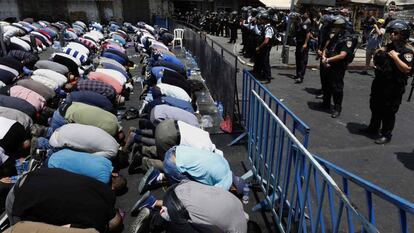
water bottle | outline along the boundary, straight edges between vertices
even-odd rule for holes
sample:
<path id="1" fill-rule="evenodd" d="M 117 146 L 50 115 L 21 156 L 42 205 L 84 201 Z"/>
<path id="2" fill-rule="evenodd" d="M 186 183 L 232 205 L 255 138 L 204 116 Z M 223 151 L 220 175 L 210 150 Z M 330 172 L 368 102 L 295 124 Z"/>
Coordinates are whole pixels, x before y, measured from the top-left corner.
<path id="1" fill-rule="evenodd" d="M 220 116 L 224 117 L 224 108 L 221 102 L 219 102 L 218 101 L 217 106 Z"/>
<path id="2" fill-rule="evenodd" d="M 16 159 L 18 160 L 15 160 L 15 166 L 17 173 L 18 176 L 21 176 L 23 174 L 24 170 L 23 162 L 22 164 L 20 161 L 20 159 Z"/>
<path id="3" fill-rule="evenodd" d="M 59 41 L 54 41 L 53 45 L 52 46 L 53 49 L 57 50 L 61 50 L 61 45 Z"/>
<path id="4" fill-rule="evenodd" d="M 243 192 L 242 203 L 244 204 L 248 204 L 249 200 L 250 189 L 248 185 L 249 184 L 245 184 L 245 186 L 243 188 Z"/>

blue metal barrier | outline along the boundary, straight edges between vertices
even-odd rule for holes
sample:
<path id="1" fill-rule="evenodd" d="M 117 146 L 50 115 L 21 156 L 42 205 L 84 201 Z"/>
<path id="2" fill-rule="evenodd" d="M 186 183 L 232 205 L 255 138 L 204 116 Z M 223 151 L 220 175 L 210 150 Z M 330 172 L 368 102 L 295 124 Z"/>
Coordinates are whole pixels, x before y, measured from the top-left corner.
<path id="1" fill-rule="evenodd" d="M 371 224 L 376 225 L 375 207 L 374 196 L 378 201 L 386 202 L 392 205 L 396 209 L 387 209 L 387 214 L 393 213 L 398 216 L 400 223 L 400 233 L 407 233 L 412 232 L 409 228 L 409 223 L 411 223 L 411 230 L 414 230 L 414 222 L 408 220 L 408 216 L 414 217 L 414 204 L 371 183 L 339 167 L 332 163 L 314 155 L 315 159 L 324 167 L 328 174 L 333 175 L 338 175 L 342 181 L 342 189 L 350 199 L 351 196 L 350 183 L 354 184 L 359 189 L 355 189 L 353 197 L 358 193 L 358 197 L 366 198 L 366 210 L 368 214 L 368 218 Z M 390 229 L 387 229 L 382 232 L 397 232 Z M 351 227 L 348 232 L 356 232 Z M 362 189 L 363 194 L 359 193 Z"/>
<path id="2" fill-rule="evenodd" d="M 265 196 L 265 202 L 280 232 L 338 232 L 345 228 L 345 223 L 351 229 L 361 228 L 361 232 L 378 232 L 376 228 L 365 218 L 349 200 L 346 194 L 337 185 L 331 177 L 296 137 L 291 129 L 286 126 L 284 121 L 278 117 L 266 100 L 256 91 L 257 87 L 253 86 L 249 90 L 248 106 L 244 103 L 244 110 L 247 106 L 249 115 L 245 115 L 248 125 L 248 154 L 254 176 Z M 330 201 L 326 203 L 326 195 Z M 342 221 L 344 217 L 348 221 Z M 347 214 L 343 215 L 345 209 Z"/>
<path id="3" fill-rule="evenodd" d="M 241 121 L 245 129 L 245 133 L 244 133 L 234 140 L 228 145 L 232 145 L 236 143 L 241 139 L 246 136 L 249 129 L 250 104 L 249 106 L 251 90 L 254 90 L 267 104 L 273 111 L 291 131 L 302 143 L 306 148 L 309 143 L 309 133 L 310 129 L 308 125 L 300 119 L 277 98 L 247 70 L 243 70 L 242 102 L 242 112 Z"/>

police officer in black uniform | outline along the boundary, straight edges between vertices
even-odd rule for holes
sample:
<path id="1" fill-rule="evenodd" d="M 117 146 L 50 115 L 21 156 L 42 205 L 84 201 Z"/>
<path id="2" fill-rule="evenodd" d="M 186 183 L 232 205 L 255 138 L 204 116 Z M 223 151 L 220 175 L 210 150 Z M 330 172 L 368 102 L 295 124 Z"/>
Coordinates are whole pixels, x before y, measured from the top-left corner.
<path id="1" fill-rule="evenodd" d="M 327 43 L 329 39 L 329 35 L 331 31 L 331 27 L 334 19 L 332 15 L 328 14 L 329 13 L 325 10 L 320 20 L 320 24 L 318 38 L 318 57 L 322 57 L 323 51 L 325 50 Z M 320 59 L 320 70 L 319 68 L 320 74 L 321 89 L 320 94 L 316 96 L 316 98 L 321 99 L 323 99 L 323 89 L 326 88 L 327 81 L 325 80 L 327 79 L 326 75 L 325 66 L 322 62 L 322 59 Z"/>
<path id="2" fill-rule="evenodd" d="M 305 12 L 303 15 L 302 21 L 300 20 L 297 21 L 295 33 L 296 41 L 296 49 L 295 53 L 296 63 L 296 76 L 295 83 L 302 83 L 304 78 L 305 73 L 308 60 L 309 45 L 311 34 L 311 21 L 309 17 L 309 13 Z"/>
<path id="3" fill-rule="evenodd" d="M 260 28 L 256 28 L 258 29 L 260 34 L 258 40 L 258 45 L 255 49 L 256 53 L 255 57 L 255 61 L 254 72 L 260 76 L 266 83 L 270 83 L 271 79 L 271 71 L 269 58 L 272 45 L 273 41 L 273 37 L 275 33 L 275 29 L 273 27 L 270 23 L 270 15 L 266 11 L 259 14 L 258 17 Z"/>
<path id="4" fill-rule="evenodd" d="M 375 77 L 372 83 L 370 101 L 370 108 L 372 113 L 370 123 L 365 131 L 376 136 L 379 132 L 381 136 L 374 141 L 378 144 L 384 144 L 390 142 L 392 135 L 392 131 L 394 127 L 396 114 L 401 103 L 408 77 L 413 74 L 414 60 L 414 50 L 407 42 L 410 35 L 410 27 L 407 22 L 400 20 L 393 20 L 387 25 L 386 32 L 389 33 L 391 42 L 378 50 L 374 56 L 375 73 Z"/>
<path id="5" fill-rule="evenodd" d="M 238 14 L 237 11 L 233 11 L 230 16 L 229 26 L 230 34 L 230 39 L 228 43 L 236 43 L 237 35 L 237 31 L 239 24 Z"/>
<path id="6" fill-rule="evenodd" d="M 339 117 L 342 109 L 343 92 L 344 84 L 344 75 L 349 61 L 354 54 L 354 49 L 356 45 L 351 33 L 346 30 L 346 19 L 338 15 L 338 18 L 334 21 L 332 30 L 331 31 L 332 37 L 329 41 L 322 55 L 322 63 L 325 67 L 326 75 L 326 85 L 323 91 L 323 103 L 322 107 L 326 108 L 330 108 L 331 101 L 331 97 L 333 98 L 334 106 L 331 117 L 335 118 Z"/>

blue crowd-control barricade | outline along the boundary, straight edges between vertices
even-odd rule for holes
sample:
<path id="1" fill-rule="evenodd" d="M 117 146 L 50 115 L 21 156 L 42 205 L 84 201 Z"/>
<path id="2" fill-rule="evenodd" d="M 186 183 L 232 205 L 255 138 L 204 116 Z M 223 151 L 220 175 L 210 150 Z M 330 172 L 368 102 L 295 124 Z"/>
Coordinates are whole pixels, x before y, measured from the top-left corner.
<path id="1" fill-rule="evenodd" d="M 251 164 L 253 175 L 264 194 L 266 206 L 271 212 L 279 232 L 352 232 L 344 229 L 355 229 L 359 232 L 378 232 L 376 228 L 365 218 L 349 200 L 346 193 L 342 191 L 331 177 L 293 133 L 277 115 L 265 99 L 253 87 L 249 90 L 250 94 L 248 104 L 249 111 L 248 122 L 248 157 Z"/>
<path id="2" fill-rule="evenodd" d="M 359 177 L 332 163 L 314 155 L 315 159 L 324 167 L 328 174 L 342 181 L 342 189 L 348 197 L 348 198 L 359 206 L 361 212 L 364 212 L 371 224 L 375 225 L 381 232 L 393 232 L 408 233 L 414 231 L 414 203 L 412 203 Z M 348 232 L 352 233 L 358 231 L 350 227 Z M 411 186 L 406 188 L 414 190 Z M 328 193 L 332 192 L 328 187 Z"/>
<path id="3" fill-rule="evenodd" d="M 243 77 L 242 94 L 241 103 L 242 107 L 241 116 L 241 121 L 245 130 L 245 134 L 243 134 L 233 141 L 230 145 L 234 144 L 243 137 L 247 135 L 249 128 L 250 104 L 249 106 L 250 98 L 250 93 L 253 89 L 267 104 L 273 111 L 291 131 L 301 142 L 306 148 L 309 143 L 309 133 L 310 129 L 308 125 L 300 119 L 277 98 L 247 70 L 243 70 Z"/>

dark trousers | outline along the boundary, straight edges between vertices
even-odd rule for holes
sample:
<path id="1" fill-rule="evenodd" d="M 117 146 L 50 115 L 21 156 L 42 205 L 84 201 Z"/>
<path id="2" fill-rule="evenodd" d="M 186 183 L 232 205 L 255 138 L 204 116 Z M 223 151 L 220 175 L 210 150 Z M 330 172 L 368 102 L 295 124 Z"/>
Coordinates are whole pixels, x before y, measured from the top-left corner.
<path id="1" fill-rule="evenodd" d="M 322 63 L 322 58 L 320 61 L 320 75 L 321 89 L 323 94 L 324 92 L 324 90 L 328 87 L 327 82 L 326 72 L 327 72 L 325 67 Z"/>
<path id="2" fill-rule="evenodd" d="M 253 73 L 256 75 L 256 78 L 267 80 L 271 80 L 271 71 L 269 58 L 270 54 L 271 48 L 270 46 L 266 46 L 260 50 L 255 54 L 254 61 Z"/>
<path id="3" fill-rule="evenodd" d="M 230 31 L 230 41 L 228 42 L 232 43 L 235 43 L 237 38 L 237 27 L 233 26 L 231 26 Z"/>
<path id="4" fill-rule="evenodd" d="M 296 45 L 295 57 L 296 61 L 296 77 L 302 79 L 303 79 L 306 71 L 306 69 L 308 62 L 308 57 L 309 47 L 308 47 L 305 49 L 303 49 L 303 43 L 299 43 L 299 45 Z"/>
<path id="5" fill-rule="evenodd" d="M 184 233 L 182 232 L 191 233 L 196 233 L 200 232 L 196 230 L 187 222 L 183 223 L 179 223 L 171 221 L 166 221 L 161 217 L 159 213 L 153 213 L 151 217 L 149 225 L 150 225 L 150 232 L 153 233 L 159 233 L 163 232 L 172 233 Z"/>
<path id="6" fill-rule="evenodd" d="M 343 81 L 345 73 L 345 68 L 343 67 L 336 66 L 332 66 L 330 67 L 326 67 L 326 83 L 325 81 L 326 86 L 323 91 L 323 100 L 324 104 L 331 106 L 330 105 L 331 101 L 331 97 L 333 98 L 334 106 L 334 110 L 339 111 L 339 113 L 342 109 L 343 91 L 344 85 L 344 81 Z"/>
<path id="7" fill-rule="evenodd" d="M 396 113 L 398 112 L 400 104 L 401 104 L 402 96 L 404 92 L 400 90 L 397 90 L 395 95 L 390 96 L 388 95 L 383 95 L 375 94 L 371 93 L 370 104 L 370 108 L 372 113 L 369 128 L 374 131 L 379 131 L 381 128 L 381 133 L 383 137 L 392 138 L 392 131 L 395 125 Z M 388 87 L 382 87 L 385 88 L 390 88 Z"/>

